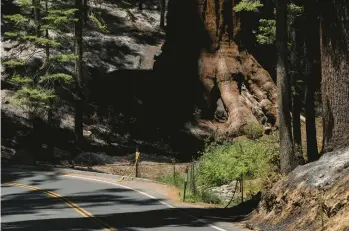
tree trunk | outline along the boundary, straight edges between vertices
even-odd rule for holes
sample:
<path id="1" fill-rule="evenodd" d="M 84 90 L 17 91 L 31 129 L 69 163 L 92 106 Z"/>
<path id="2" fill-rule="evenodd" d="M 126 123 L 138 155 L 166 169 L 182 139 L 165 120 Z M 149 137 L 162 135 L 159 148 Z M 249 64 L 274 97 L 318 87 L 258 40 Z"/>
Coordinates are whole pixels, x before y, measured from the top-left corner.
<path id="1" fill-rule="evenodd" d="M 75 138 L 76 152 L 78 152 L 78 149 L 81 148 L 81 144 L 83 139 L 83 85 L 83 75 L 82 71 L 83 57 L 83 43 L 82 45 L 83 39 L 82 35 L 83 27 L 83 11 L 84 13 L 83 4 L 83 0 L 75 0 L 75 8 L 77 9 L 76 14 L 76 18 L 78 19 L 75 23 L 75 54 L 77 57 L 75 61 L 75 71 L 76 81 L 75 79 L 76 86 L 75 109 Z"/>
<path id="2" fill-rule="evenodd" d="M 47 116 L 47 125 L 49 133 L 47 134 L 48 138 L 48 152 L 49 158 L 52 162 L 54 159 L 54 141 L 55 139 L 53 129 L 54 125 L 52 124 L 54 123 L 53 120 L 54 115 L 53 114 L 53 106 L 54 104 L 52 100 L 50 100 L 50 103 Z M 46 59 L 45 62 L 45 67 L 46 75 L 48 75 L 49 64 L 50 60 L 50 47 L 47 45 L 45 48 Z M 48 13 L 48 0 L 45 0 L 45 11 L 47 15 Z M 48 39 L 49 39 L 49 32 L 47 28 L 45 31 L 45 38 Z M 53 83 L 53 88 L 55 87 L 55 83 Z"/>
<path id="3" fill-rule="evenodd" d="M 296 163 L 294 153 L 292 136 L 291 125 L 291 120 L 289 106 L 289 102 L 290 91 L 289 84 L 287 76 L 287 15 L 286 11 L 287 7 L 287 0 L 277 1 L 276 14 L 276 35 L 277 57 L 277 78 L 278 100 L 279 123 L 280 139 L 280 162 L 281 172 L 285 174 L 289 173 L 292 169 L 296 167 Z"/>
<path id="4" fill-rule="evenodd" d="M 84 23 L 87 24 L 88 20 L 88 0 L 84 0 L 83 6 L 84 8 Z"/>
<path id="5" fill-rule="evenodd" d="M 160 27 L 163 28 L 165 27 L 165 16 L 166 4 L 166 0 L 161 0 L 161 8 L 160 23 Z"/>
<path id="6" fill-rule="evenodd" d="M 308 163 L 316 160 L 319 158 L 318 151 L 316 135 L 315 112 L 314 103 L 314 98 L 316 83 L 320 81 L 320 45 L 319 24 L 316 13 L 317 11 L 317 5 L 316 0 L 310 0 L 304 2 L 305 20 L 305 27 L 304 31 L 305 37 L 305 73 L 306 89 L 305 104 L 306 124 L 307 146 L 307 153 Z"/>
<path id="7" fill-rule="evenodd" d="M 294 149 L 295 155 L 297 159 L 303 165 L 304 161 L 302 149 L 301 128 L 300 116 L 301 110 L 301 87 L 299 80 L 301 80 L 300 75 L 302 69 L 300 65 L 302 51 L 302 45 L 304 41 L 301 33 L 300 26 L 302 22 L 300 17 L 296 17 L 293 22 L 291 31 L 290 36 L 291 34 L 291 39 L 292 49 L 290 53 L 290 62 L 292 67 L 290 71 L 290 74 L 292 82 L 292 89 L 293 87 L 292 96 L 292 113 L 293 127 Z"/>
<path id="8" fill-rule="evenodd" d="M 39 37 L 41 36 L 40 25 L 40 0 L 33 0 L 32 2 L 34 6 L 34 14 L 35 28 L 36 36 Z"/>
<path id="9" fill-rule="evenodd" d="M 349 12 L 349 1 L 345 0 L 323 0 L 321 3 L 321 51 L 322 73 L 322 91 L 324 139 L 323 140 L 323 152 L 327 152 L 349 146 L 349 51 Z"/>

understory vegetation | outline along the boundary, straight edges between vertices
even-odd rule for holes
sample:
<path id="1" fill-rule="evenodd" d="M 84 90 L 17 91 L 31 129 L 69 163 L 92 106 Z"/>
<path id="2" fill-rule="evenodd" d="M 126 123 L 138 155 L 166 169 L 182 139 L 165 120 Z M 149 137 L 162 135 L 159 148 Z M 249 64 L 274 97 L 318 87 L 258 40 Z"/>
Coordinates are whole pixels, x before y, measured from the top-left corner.
<path id="1" fill-rule="evenodd" d="M 228 184 L 235 180 L 240 181 L 243 177 L 244 185 L 244 197 L 249 200 L 255 194 L 261 191 L 264 185 L 268 183 L 270 177 L 274 175 L 279 170 L 278 147 L 278 138 L 276 133 L 268 136 L 264 136 L 258 139 L 248 139 L 244 138 L 231 142 L 224 142 L 220 143 L 216 142 L 208 144 L 202 153 L 200 158 L 194 162 L 194 173 L 192 166 L 190 169 L 186 197 L 186 201 L 191 202 L 202 202 L 218 204 L 225 204 L 218 197 L 209 190 L 210 188 L 217 187 Z M 183 194 L 185 178 L 185 173 L 174 172 L 164 177 L 157 179 L 164 183 L 174 185 L 180 189 L 180 195 L 183 199 Z"/>

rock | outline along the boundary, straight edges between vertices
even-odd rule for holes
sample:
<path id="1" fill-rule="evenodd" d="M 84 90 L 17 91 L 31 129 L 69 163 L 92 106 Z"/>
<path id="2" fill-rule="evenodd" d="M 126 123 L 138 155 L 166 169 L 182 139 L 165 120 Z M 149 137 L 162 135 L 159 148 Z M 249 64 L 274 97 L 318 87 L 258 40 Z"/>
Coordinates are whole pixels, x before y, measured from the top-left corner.
<path id="1" fill-rule="evenodd" d="M 33 158 L 30 155 L 27 149 L 23 149 L 15 153 L 9 161 L 10 163 L 21 164 L 27 165 L 31 165 L 35 164 L 35 162 Z"/>
<path id="2" fill-rule="evenodd" d="M 227 120 L 227 112 L 223 103 L 222 99 L 220 97 L 219 100 L 217 102 L 217 107 L 215 113 L 215 118 L 219 121 L 223 121 L 223 122 Z"/>
<path id="3" fill-rule="evenodd" d="M 116 162 L 116 158 L 115 158 L 104 153 L 97 153 L 89 152 L 85 152 L 80 154 L 74 159 L 74 163 L 77 164 L 88 164 L 93 165 L 108 164 L 112 164 Z"/>
<path id="4" fill-rule="evenodd" d="M 232 201 L 239 201 L 241 197 L 241 196 L 239 193 L 239 184 L 238 184 L 236 189 L 235 196 L 234 193 L 236 185 L 236 179 L 229 184 L 223 185 L 218 187 L 214 187 L 207 189 L 208 191 L 218 198 L 219 198 L 220 201 L 224 203 L 228 203 L 231 199 L 233 195 L 234 195 L 234 200 Z"/>
<path id="5" fill-rule="evenodd" d="M 263 196 L 258 208 L 250 218 L 250 222 L 258 228 L 268 227 L 268 230 L 277 230 L 277 227 L 282 227 L 283 231 L 300 230 L 344 230 L 348 228 L 349 224 L 349 205 L 348 201 L 349 195 L 349 147 L 324 154 L 319 160 L 296 168 L 286 177 L 276 182 L 271 189 L 264 192 Z M 321 224 L 321 218 L 319 214 L 325 214 L 326 219 Z"/>

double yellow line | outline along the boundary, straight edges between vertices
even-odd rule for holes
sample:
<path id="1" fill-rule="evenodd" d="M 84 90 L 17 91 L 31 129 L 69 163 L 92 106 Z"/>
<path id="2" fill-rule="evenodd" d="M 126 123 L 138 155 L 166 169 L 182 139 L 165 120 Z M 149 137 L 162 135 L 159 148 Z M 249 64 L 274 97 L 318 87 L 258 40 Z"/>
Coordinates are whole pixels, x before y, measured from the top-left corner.
<path id="1" fill-rule="evenodd" d="M 46 190 L 44 190 L 34 186 L 27 185 L 11 182 L 6 182 L 2 184 L 5 184 L 10 186 L 14 186 L 28 189 L 32 190 L 39 191 L 47 195 L 60 200 L 63 202 L 78 213 L 83 217 L 85 217 L 89 219 L 95 223 L 99 225 L 106 231 L 117 231 L 117 229 L 107 224 L 101 220 L 93 216 L 91 213 L 84 209 L 80 207 L 76 204 L 69 200 L 54 192 Z"/>

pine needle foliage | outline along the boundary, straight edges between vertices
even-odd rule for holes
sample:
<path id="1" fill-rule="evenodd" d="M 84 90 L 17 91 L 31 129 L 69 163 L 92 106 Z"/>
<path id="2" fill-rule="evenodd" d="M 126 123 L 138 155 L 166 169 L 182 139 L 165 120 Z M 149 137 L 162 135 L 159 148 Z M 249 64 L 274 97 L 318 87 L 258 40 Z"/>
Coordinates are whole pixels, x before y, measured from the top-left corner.
<path id="1" fill-rule="evenodd" d="M 258 8 L 262 7 L 264 5 L 262 4 L 261 4 L 259 0 L 243 0 L 237 4 L 233 9 L 236 12 L 246 11 L 251 12 L 258 12 Z"/>
<path id="2" fill-rule="evenodd" d="M 57 36 L 50 38 L 49 34 L 62 34 L 62 28 L 73 30 L 73 24 L 76 20 L 74 16 L 76 9 L 72 8 L 56 9 L 61 7 L 61 1 L 42 1 L 20 0 L 16 2 L 20 8 L 20 13 L 9 15 L 4 15 L 3 18 L 12 25 L 12 30 L 4 32 L 4 37 L 12 41 L 25 47 L 33 47 L 36 49 L 26 49 L 33 54 L 28 54 L 28 58 L 22 58 L 19 50 L 15 57 L 5 57 L 2 63 L 6 70 L 13 72 L 8 80 L 16 86 L 16 91 L 11 97 L 10 101 L 13 105 L 26 108 L 29 112 L 36 111 L 45 111 L 49 108 L 53 107 L 52 103 L 56 97 L 55 92 L 55 86 L 57 83 L 62 84 L 71 84 L 73 81 L 73 75 L 59 72 L 56 66 L 63 64 L 72 63 L 76 58 L 74 54 L 63 48 Z M 37 53 L 46 53 L 43 51 L 47 51 L 45 57 L 41 57 L 44 61 L 42 66 L 35 69 L 31 67 L 31 58 Z M 40 15 L 39 14 L 40 21 L 36 21 L 33 9 L 39 9 Z M 35 30 L 39 28 L 44 33 L 37 34 Z"/>

